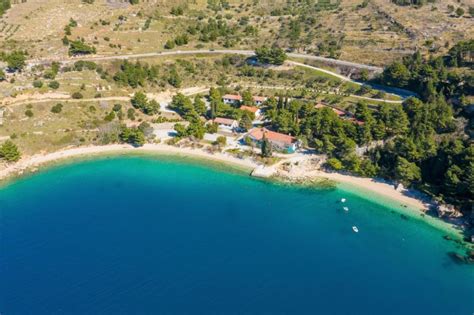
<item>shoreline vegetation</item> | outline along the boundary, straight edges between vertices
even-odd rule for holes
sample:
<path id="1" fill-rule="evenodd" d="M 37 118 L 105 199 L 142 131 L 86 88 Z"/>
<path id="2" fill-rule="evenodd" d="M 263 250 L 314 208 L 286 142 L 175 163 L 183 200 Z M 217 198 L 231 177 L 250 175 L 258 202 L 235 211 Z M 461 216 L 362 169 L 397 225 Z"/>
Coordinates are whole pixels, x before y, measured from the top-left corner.
<path id="1" fill-rule="evenodd" d="M 292 185 L 302 185 L 308 187 L 333 187 L 337 185 L 350 193 L 354 193 L 373 202 L 378 203 L 400 213 L 401 217 L 406 219 L 413 218 L 424 222 L 437 229 L 446 233 L 445 239 L 457 239 L 462 240 L 462 230 L 453 222 L 449 222 L 424 214 L 435 204 L 422 198 L 422 194 L 414 191 L 397 190 L 390 183 L 370 178 L 364 178 L 332 172 L 326 172 L 319 169 L 309 168 L 308 161 L 301 161 L 291 164 L 289 160 L 285 160 L 270 166 L 264 166 L 249 158 L 239 158 L 226 153 L 211 153 L 202 149 L 182 148 L 164 144 L 146 144 L 140 148 L 125 144 L 112 144 L 101 146 L 89 146 L 69 148 L 50 153 L 43 153 L 30 156 L 24 156 L 18 163 L 6 164 L 0 171 L 0 183 L 7 183 L 19 177 L 35 173 L 41 168 L 82 158 L 91 158 L 101 156 L 137 155 L 144 154 L 154 156 L 173 156 L 196 159 L 226 165 L 226 169 L 232 168 L 258 178 L 264 178 Z M 288 165 L 294 165 L 292 169 L 288 169 Z"/>

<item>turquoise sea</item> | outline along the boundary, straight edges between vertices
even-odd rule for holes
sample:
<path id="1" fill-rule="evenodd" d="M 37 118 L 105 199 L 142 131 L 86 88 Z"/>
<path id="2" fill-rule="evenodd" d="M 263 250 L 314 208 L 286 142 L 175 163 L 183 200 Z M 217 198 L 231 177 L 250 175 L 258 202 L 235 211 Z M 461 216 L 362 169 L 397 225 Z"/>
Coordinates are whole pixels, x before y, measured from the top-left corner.
<path id="1" fill-rule="evenodd" d="M 446 253 L 457 249 L 455 242 L 444 241 L 442 232 L 416 220 L 405 220 L 389 209 L 343 189 L 313 189 L 285 186 L 253 179 L 246 175 L 171 157 L 114 157 L 85 161 L 49 168 L 35 175 L 21 179 L 0 188 L 0 314 L 326 314 L 474 314 L 474 266 L 457 265 Z M 349 212 L 343 211 L 340 201 L 344 196 Z M 355 224 L 360 233 L 351 231 Z"/>

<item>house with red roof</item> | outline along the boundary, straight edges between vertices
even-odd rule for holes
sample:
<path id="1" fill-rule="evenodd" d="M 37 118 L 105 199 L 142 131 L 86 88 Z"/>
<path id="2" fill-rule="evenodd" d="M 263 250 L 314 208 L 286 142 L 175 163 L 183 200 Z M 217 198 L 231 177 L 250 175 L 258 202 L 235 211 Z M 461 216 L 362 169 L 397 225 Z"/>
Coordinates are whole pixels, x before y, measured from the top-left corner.
<path id="1" fill-rule="evenodd" d="M 363 126 L 365 123 L 364 121 L 358 120 L 355 118 L 349 118 L 348 120 L 359 126 Z"/>
<path id="2" fill-rule="evenodd" d="M 356 118 L 352 117 L 354 116 L 348 112 L 345 111 L 337 108 L 320 103 L 319 103 L 315 105 L 315 107 L 316 109 L 323 108 L 327 107 L 332 109 L 334 113 L 336 113 L 340 118 L 345 119 L 351 122 L 360 126 L 364 125 L 364 122 L 356 119 Z"/>
<path id="3" fill-rule="evenodd" d="M 323 108 L 327 108 L 325 107 L 332 109 L 332 111 L 338 115 L 339 117 L 343 117 L 347 116 L 347 112 L 343 110 L 339 109 L 335 107 L 330 106 L 320 103 L 319 103 L 315 105 L 315 108 L 318 109 Z"/>
<path id="4" fill-rule="evenodd" d="M 252 128 L 246 136 L 248 138 L 259 146 L 260 146 L 264 138 L 265 138 L 271 143 L 273 148 L 277 150 L 289 153 L 293 153 L 297 150 L 300 145 L 299 140 L 292 136 L 272 131 L 265 128 Z"/>
<path id="5" fill-rule="evenodd" d="M 258 107 L 254 106 L 250 106 L 242 105 L 239 109 L 241 110 L 250 112 L 254 114 L 255 116 L 255 118 L 257 118 L 261 116 L 261 111 Z"/>

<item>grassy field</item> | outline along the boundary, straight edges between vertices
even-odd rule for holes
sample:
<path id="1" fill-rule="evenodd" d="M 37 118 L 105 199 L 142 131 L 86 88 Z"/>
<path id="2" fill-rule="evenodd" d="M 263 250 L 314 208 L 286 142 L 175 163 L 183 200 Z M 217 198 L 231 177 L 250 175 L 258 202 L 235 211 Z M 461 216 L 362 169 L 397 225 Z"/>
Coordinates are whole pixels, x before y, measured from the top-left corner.
<path id="1" fill-rule="evenodd" d="M 124 123 L 132 122 L 126 118 L 126 112 L 131 106 L 129 102 L 113 101 L 115 102 L 99 101 L 55 101 L 36 104 L 35 103 L 10 106 L 6 109 L 4 116 L 4 124 L 0 128 L 0 139 L 13 139 L 20 149 L 26 155 L 41 152 L 51 152 L 72 145 L 99 143 L 99 128 L 105 125 L 104 117 L 111 112 L 114 104 L 118 104 L 122 105 L 122 110 L 125 114 Z M 50 108 L 59 103 L 63 105 L 61 113 L 53 113 Z M 143 115 L 136 111 L 136 121 L 152 120 L 151 118 Z M 27 115 L 27 111 L 33 113 Z M 118 121 L 117 117 L 114 121 Z"/>

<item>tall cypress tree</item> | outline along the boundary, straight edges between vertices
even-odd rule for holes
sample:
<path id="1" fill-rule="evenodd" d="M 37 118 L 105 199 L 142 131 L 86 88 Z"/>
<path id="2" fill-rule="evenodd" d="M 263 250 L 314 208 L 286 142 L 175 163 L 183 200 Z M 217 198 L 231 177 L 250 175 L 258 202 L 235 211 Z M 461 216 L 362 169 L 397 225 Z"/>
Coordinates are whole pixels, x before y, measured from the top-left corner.
<path id="1" fill-rule="evenodd" d="M 262 157 L 271 157 L 272 153 L 272 146 L 270 142 L 267 138 L 264 131 L 261 147 L 261 153 Z"/>

